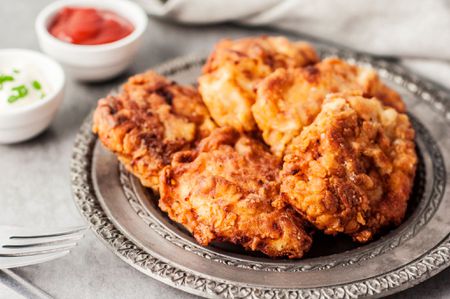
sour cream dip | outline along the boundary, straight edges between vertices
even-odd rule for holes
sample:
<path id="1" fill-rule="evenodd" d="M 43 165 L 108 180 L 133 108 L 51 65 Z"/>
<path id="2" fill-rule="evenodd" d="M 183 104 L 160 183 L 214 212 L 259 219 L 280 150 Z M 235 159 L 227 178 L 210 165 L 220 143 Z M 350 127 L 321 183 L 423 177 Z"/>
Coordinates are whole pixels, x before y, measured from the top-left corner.
<path id="1" fill-rule="evenodd" d="M 0 64 L 0 110 L 10 109 L 14 109 L 32 104 L 36 102 L 44 100 L 47 95 L 51 93 L 51 89 L 43 74 L 32 64 L 17 62 L 10 62 L 7 64 Z"/>

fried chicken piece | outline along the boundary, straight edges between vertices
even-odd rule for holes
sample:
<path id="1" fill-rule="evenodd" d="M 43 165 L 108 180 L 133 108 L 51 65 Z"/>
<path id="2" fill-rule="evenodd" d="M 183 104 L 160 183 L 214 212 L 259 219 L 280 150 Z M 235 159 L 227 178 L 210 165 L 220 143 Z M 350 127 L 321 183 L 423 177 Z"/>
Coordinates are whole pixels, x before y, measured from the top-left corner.
<path id="1" fill-rule="evenodd" d="M 317 62 L 318 57 L 314 49 L 309 44 L 302 42 L 291 42 L 283 37 L 270 37 L 264 36 L 262 37 L 231 40 L 226 39 L 219 42 L 205 64 L 202 75 L 198 80 L 200 93 L 214 120 L 221 126 L 231 126 L 241 132 L 246 131 L 251 131 L 255 129 L 255 123 L 252 115 L 251 108 L 255 100 L 255 88 L 257 83 L 276 69 L 300 67 Z"/>
<path id="2" fill-rule="evenodd" d="M 197 139 L 207 136 L 215 126 L 197 91 L 193 87 L 180 86 L 151 71 L 146 73 L 131 77 L 123 87 L 123 91 L 118 96 L 109 96 L 100 100 L 94 114 L 93 132 L 98 134 L 99 138 L 106 147 L 117 155 L 119 159 L 126 167 L 130 171 L 140 179 L 143 185 L 152 188 L 157 191 L 159 187 L 159 172 L 166 165 L 170 164 L 171 158 L 175 152 L 191 148 Z"/>
<path id="3" fill-rule="evenodd" d="M 386 106 L 391 106 L 401 112 L 405 112 L 405 106 L 400 95 L 383 84 L 374 70 L 370 68 L 352 65 L 337 58 L 327 58 L 313 66 L 295 69 L 279 69 L 264 79 L 258 87 L 256 101 L 252 108 L 253 115 L 259 128 L 262 130 L 264 139 L 271 147 L 272 152 L 280 156 L 293 137 L 297 136 L 305 125 L 309 125 L 320 111 L 323 100 L 328 93 L 358 90 L 368 97 L 378 97 Z"/>
<path id="4" fill-rule="evenodd" d="M 312 124 L 304 128 L 300 135 L 293 139 L 286 151 L 281 177 L 282 181 L 281 191 L 283 199 L 289 203 L 308 220 L 318 228 L 328 234 L 344 233 L 349 235 L 359 242 L 368 242 L 380 229 L 393 225 L 399 225 L 404 217 L 415 174 L 417 160 L 414 141 L 414 131 L 407 115 L 382 105 L 377 99 L 368 99 L 360 96 L 333 94 L 328 96 L 323 105 L 322 110 Z"/>
<path id="5" fill-rule="evenodd" d="M 240 134 L 230 127 L 217 129 L 208 137 L 202 140 L 196 150 L 180 152 L 174 155 L 171 166 L 165 167 L 161 174 L 160 195 L 159 207 L 173 220 L 184 225 L 201 245 L 206 246 L 214 240 L 231 242 L 240 245 L 249 250 L 260 251 L 272 257 L 287 256 L 291 258 L 301 257 L 310 248 L 312 239 L 305 229 L 303 220 L 291 208 L 285 208 L 280 198 L 278 181 L 280 161 L 266 150 L 262 144 L 255 140 Z"/>

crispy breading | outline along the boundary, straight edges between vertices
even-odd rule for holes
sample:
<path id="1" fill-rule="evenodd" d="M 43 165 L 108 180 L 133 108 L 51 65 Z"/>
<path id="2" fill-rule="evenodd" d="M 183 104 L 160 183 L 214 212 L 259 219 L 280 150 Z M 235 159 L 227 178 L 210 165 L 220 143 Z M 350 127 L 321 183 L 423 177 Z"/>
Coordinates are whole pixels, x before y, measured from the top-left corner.
<path id="1" fill-rule="evenodd" d="M 311 248 L 313 230 L 322 230 L 327 234 L 348 234 L 357 242 L 367 242 L 384 229 L 401 223 L 404 217 L 415 174 L 417 159 L 414 141 L 414 132 L 399 94 L 384 84 L 372 68 L 353 65 L 337 58 L 327 58 L 321 61 L 313 48 L 305 42 L 291 42 L 283 37 L 262 37 L 220 41 L 208 59 L 199 80 L 199 88 L 181 86 L 151 71 L 131 77 L 119 93 L 100 100 L 94 114 L 93 130 L 102 142 L 144 185 L 159 193 L 159 207 L 174 221 L 184 226 L 202 246 L 206 246 L 216 241 L 234 243 L 252 251 L 259 251 L 271 257 L 300 258 Z"/>
<path id="2" fill-rule="evenodd" d="M 417 161 L 414 140 L 414 131 L 407 115 L 382 105 L 377 99 L 369 99 L 354 95 L 334 94 L 327 97 L 320 112 L 312 124 L 304 128 L 300 135 L 295 138 L 286 150 L 281 178 L 282 184 L 281 188 L 282 198 L 289 203 L 308 220 L 318 228 L 328 234 L 344 233 L 352 236 L 355 241 L 364 242 L 369 240 L 381 229 L 388 226 L 400 224 L 404 217 L 414 178 Z"/>
<path id="3" fill-rule="evenodd" d="M 180 86 L 153 72 L 149 72 L 131 77 L 123 87 L 123 91 L 115 96 L 109 96 L 99 101 L 95 111 L 93 131 L 98 134 L 99 138 L 106 147 L 117 155 L 122 163 L 134 174 L 140 179 L 143 185 L 158 190 L 159 186 L 159 172 L 166 165 L 170 164 L 171 157 L 175 152 L 191 148 L 195 141 L 208 135 L 215 126 L 197 91 L 193 87 Z"/>
<path id="4" fill-rule="evenodd" d="M 233 40 L 224 39 L 216 45 L 203 70 L 203 74 L 198 79 L 200 92 L 214 120 L 221 126 L 231 126 L 240 131 L 251 131 L 256 128 L 251 109 L 255 99 L 256 84 L 262 79 L 278 68 L 293 68 L 300 67 L 314 63 L 318 61 L 318 57 L 315 51 L 308 43 L 300 42 L 291 42 L 283 37 L 264 37 L 248 38 Z"/>
<path id="5" fill-rule="evenodd" d="M 264 79 L 258 87 L 256 101 L 252 108 L 253 115 L 258 126 L 262 131 L 265 142 L 270 145 L 273 152 L 280 156 L 293 137 L 299 134 L 302 128 L 311 123 L 319 112 L 323 100 L 328 93 L 354 91 L 358 90 L 368 97 L 377 97 L 386 105 L 394 107 L 401 112 L 405 111 L 404 103 L 399 95 L 382 83 L 375 71 L 369 68 L 352 65 L 337 58 L 327 58 L 315 65 L 294 69 L 279 69 Z"/>
<path id="6" fill-rule="evenodd" d="M 279 177 L 280 161 L 266 150 L 262 144 L 252 138 L 241 135 L 230 127 L 217 129 L 208 137 L 202 140 L 196 150 L 180 152 L 174 155 L 171 166 L 165 167 L 161 174 L 160 197 L 159 205 L 162 210 L 167 212 L 171 219 L 184 225 L 201 245 L 206 246 L 214 240 L 231 242 L 240 245 L 249 250 L 260 251 L 272 257 L 285 256 L 292 258 L 301 257 L 310 248 L 312 240 L 310 236 L 305 230 L 303 220 L 292 210 L 283 206 L 279 193 Z"/>

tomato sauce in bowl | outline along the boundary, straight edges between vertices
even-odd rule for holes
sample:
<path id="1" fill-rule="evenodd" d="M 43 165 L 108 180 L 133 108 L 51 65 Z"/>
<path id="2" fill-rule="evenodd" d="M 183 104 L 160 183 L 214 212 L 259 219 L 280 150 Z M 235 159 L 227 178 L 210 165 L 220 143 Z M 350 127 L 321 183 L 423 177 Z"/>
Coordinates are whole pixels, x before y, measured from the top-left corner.
<path id="1" fill-rule="evenodd" d="M 122 73 L 133 61 L 142 43 L 148 24 L 148 17 L 144 9 L 133 1 L 127 0 L 55 0 L 42 9 L 36 19 L 35 28 L 41 50 L 54 58 L 63 65 L 72 78 L 90 82 L 108 80 Z"/>
<path id="2" fill-rule="evenodd" d="M 56 15 L 49 27 L 49 32 L 58 39 L 69 43 L 81 45 L 95 45 L 111 43 L 124 38 L 132 33 L 134 29 L 133 25 L 126 19 L 111 11 L 85 7 L 63 7 Z"/>

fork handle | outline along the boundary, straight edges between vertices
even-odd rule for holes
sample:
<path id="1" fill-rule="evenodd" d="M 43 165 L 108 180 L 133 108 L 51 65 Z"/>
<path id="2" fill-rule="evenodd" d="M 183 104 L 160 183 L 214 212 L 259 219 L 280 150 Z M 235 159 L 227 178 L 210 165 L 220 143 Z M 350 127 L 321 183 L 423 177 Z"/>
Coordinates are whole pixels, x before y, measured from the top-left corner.
<path id="1" fill-rule="evenodd" d="M 8 269 L 0 269 L 0 282 L 4 283 L 13 290 L 26 297 L 26 298 L 39 299 L 52 299 L 52 297 L 47 293 L 35 286 L 12 271 Z"/>

